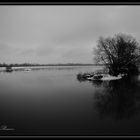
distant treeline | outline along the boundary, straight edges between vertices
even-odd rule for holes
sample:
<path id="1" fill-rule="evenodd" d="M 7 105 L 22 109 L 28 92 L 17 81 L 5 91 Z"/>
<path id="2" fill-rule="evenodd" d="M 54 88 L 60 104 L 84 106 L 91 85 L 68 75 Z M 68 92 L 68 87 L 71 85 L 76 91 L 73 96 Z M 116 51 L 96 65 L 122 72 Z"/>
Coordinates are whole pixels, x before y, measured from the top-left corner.
<path id="1" fill-rule="evenodd" d="M 101 64 L 85 64 L 77 63 L 73 63 L 59 64 L 34 64 L 30 63 L 16 64 L 10 64 L 2 63 L 4 64 L 0 64 L 0 67 L 5 67 L 9 66 L 14 67 L 23 67 L 36 66 L 86 66 L 99 65 L 103 65 Z"/>

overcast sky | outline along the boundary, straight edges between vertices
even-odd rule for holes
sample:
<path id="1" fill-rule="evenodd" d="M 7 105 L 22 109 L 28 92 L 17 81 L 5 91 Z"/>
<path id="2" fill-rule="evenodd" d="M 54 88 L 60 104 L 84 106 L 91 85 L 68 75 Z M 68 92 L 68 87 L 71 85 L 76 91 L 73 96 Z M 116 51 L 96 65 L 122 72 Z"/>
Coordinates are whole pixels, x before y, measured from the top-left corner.
<path id="1" fill-rule="evenodd" d="M 26 62 L 35 63 L 67 63 L 71 62 L 76 63 L 93 63 L 93 49 L 96 45 L 97 41 L 100 36 L 108 37 L 118 33 L 123 33 L 130 34 L 136 37 L 137 41 L 140 42 L 140 6 L 104 6 L 98 6 L 94 5 L 84 6 L 75 6 L 77 5 L 69 6 L 51 6 L 47 5 L 37 6 L 22 6 L 5 6 L 1 5 L 0 8 L 0 63 L 22 63 Z"/>

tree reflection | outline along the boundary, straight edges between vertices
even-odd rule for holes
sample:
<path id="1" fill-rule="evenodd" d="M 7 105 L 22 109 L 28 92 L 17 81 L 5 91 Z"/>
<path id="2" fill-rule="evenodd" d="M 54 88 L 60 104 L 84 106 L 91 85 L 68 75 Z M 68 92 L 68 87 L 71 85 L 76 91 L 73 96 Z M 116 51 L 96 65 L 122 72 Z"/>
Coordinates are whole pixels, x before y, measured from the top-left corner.
<path id="1" fill-rule="evenodd" d="M 126 118 L 129 118 L 140 112 L 140 83 L 137 78 L 137 77 L 129 78 L 127 78 L 119 80 L 109 81 L 105 81 L 101 83 L 100 82 L 100 86 L 98 82 L 98 87 L 95 92 L 94 97 L 94 106 L 96 110 L 101 118 L 110 117 L 114 118 L 114 119 L 118 120 Z M 95 86 L 97 86 L 97 83 L 93 82 L 91 83 Z M 103 88 L 100 87 L 102 86 Z"/>
<path id="2" fill-rule="evenodd" d="M 99 80 L 92 80 L 94 81 L 89 81 L 91 82 L 93 86 L 97 87 L 101 87 L 101 86 L 103 83 L 103 81 Z"/>

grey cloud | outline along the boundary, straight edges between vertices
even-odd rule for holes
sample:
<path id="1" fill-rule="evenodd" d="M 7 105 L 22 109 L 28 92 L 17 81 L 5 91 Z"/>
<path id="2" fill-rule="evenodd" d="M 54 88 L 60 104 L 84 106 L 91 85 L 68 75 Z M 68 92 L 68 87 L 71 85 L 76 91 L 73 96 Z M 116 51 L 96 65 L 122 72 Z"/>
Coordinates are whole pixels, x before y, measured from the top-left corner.
<path id="1" fill-rule="evenodd" d="M 88 63 L 92 61 L 92 47 L 94 47 L 97 40 L 99 36 L 110 36 L 115 34 L 119 32 L 128 33 L 133 35 L 139 40 L 140 33 L 139 29 L 140 19 L 140 6 L 97 6 L 93 5 L 87 6 L 47 6 L 0 6 L 0 38 L 1 42 L 5 42 L 0 44 L 0 56 L 1 60 L 6 61 L 21 62 L 28 61 L 32 61 L 40 63 L 44 62 L 48 63 L 55 62 L 53 63 L 62 62 L 74 61 L 82 62 L 84 61 Z M 89 45 L 92 41 L 94 46 Z"/>
<path id="2" fill-rule="evenodd" d="M 35 53 L 35 50 L 31 49 L 26 49 L 28 50 L 24 50 L 20 52 L 20 55 L 30 55 Z"/>
<path id="3" fill-rule="evenodd" d="M 2 54 L 5 55 L 12 54 L 17 52 L 19 50 L 10 45 L 6 43 L 2 43 L 1 41 L 0 46 L 0 52 L 2 56 Z"/>
<path id="4" fill-rule="evenodd" d="M 84 47 L 81 45 L 80 47 L 70 48 L 68 49 L 70 50 L 68 50 L 62 54 L 63 59 L 69 60 L 71 62 L 76 62 L 81 61 L 83 63 L 89 63 L 87 62 L 91 63 L 92 61 L 92 57 L 93 53 L 92 55 L 92 49 L 91 51 L 89 47 Z"/>
<path id="5" fill-rule="evenodd" d="M 42 45 L 38 46 L 36 50 L 35 51 L 38 56 L 46 56 L 50 55 L 54 53 L 55 47 L 51 45 L 45 44 L 47 45 Z"/>

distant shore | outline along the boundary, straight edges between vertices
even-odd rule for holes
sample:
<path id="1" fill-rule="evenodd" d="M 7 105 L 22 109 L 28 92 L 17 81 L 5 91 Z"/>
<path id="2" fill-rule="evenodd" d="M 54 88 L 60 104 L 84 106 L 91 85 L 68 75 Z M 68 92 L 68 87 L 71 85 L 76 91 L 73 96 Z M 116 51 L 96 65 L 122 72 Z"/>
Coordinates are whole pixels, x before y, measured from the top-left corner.
<path id="1" fill-rule="evenodd" d="M 13 67 L 32 67 L 47 66 L 106 66 L 103 64 L 92 64 L 86 63 L 88 64 L 80 63 L 66 63 L 52 64 L 36 64 L 28 63 L 14 64 L 10 64 L 2 63 L 1 65 L 0 63 L 0 67 L 10 67 L 8 66 Z M 140 64 L 136 65 L 140 68 Z"/>
<path id="2" fill-rule="evenodd" d="M 23 64 L 0 64 L 0 67 L 5 67 L 9 66 L 14 67 L 30 67 L 33 66 L 31 67 L 36 66 L 104 66 L 101 64 L 85 64 L 77 63 L 73 63 L 59 64 L 35 64 L 25 63 Z"/>

